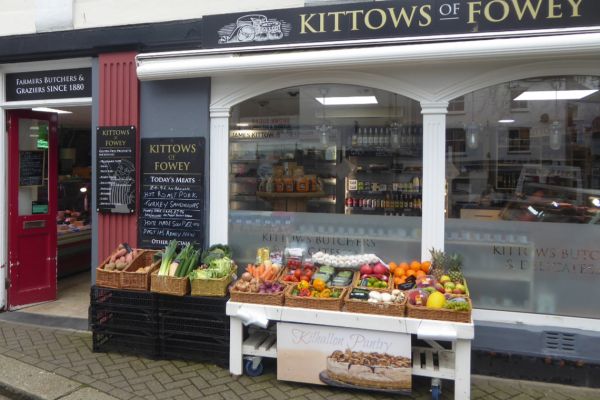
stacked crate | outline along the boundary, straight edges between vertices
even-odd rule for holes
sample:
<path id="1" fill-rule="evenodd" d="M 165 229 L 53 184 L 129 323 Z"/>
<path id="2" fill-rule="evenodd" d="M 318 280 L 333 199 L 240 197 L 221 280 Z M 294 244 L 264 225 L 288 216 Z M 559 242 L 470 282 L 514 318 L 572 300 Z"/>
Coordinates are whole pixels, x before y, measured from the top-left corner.
<path id="1" fill-rule="evenodd" d="M 90 317 L 93 336 L 93 352 L 118 352 L 145 356 L 149 358 L 158 358 L 160 354 L 160 345 L 158 335 L 158 299 L 156 294 L 149 292 L 132 291 L 106 288 L 93 286 L 90 295 Z"/>
<path id="2" fill-rule="evenodd" d="M 197 297 L 187 296 L 183 297 L 160 295 L 158 299 L 160 350 L 162 357 L 166 359 L 182 359 L 203 362 L 209 361 L 228 369 L 229 359 L 229 338 L 230 332 L 229 317 L 224 313 L 228 297 Z"/>

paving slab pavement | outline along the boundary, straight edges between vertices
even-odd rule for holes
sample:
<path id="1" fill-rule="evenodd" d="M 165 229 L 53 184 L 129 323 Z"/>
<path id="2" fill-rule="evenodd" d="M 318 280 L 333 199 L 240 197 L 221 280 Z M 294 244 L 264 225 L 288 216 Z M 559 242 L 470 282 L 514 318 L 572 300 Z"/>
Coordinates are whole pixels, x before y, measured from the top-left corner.
<path id="1" fill-rule="evenodd" d="M 215 365 L 176 360 L 151 360 L 147 358 L 113 353 L 92 353 L 92 338 L 90 332 L 46 328 L 7 321 L 0 321 L 0 388 L 9 389 L 21 397 L 7 395 L 11 398 L 60 400 L 155 400 L 164 399 L 187 400 L 195 399 L 212 400 L 252 400 L 256 399 L 297 400 L 385 400 L 393 397 L 370 392 L 345 390 L 319 386 L 277 381 L 273 367 L 267 368 L 264 375 L 257 377 L 233 377 L 225 370 Z M 500 379 L 474 375 L 472 379 L 472 400 L 600 400 L 600 390 L 532 382 Z M 430 400 L 429 380 L 415 378 L 412 398 L 418 400 Z M 452 382 L 444 382 L 442 399 L 453 399 Z"/>

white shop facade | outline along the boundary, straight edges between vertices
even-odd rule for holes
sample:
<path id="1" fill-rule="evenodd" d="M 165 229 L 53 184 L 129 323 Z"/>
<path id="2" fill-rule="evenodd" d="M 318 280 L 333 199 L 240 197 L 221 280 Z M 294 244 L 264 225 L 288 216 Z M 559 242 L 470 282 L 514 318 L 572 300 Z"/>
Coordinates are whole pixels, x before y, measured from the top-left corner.
<path id="1" fill-rule="evenodd" d="M 416 13 L 410 23 L 400 12 L 403 2 L 356 3 L 350 12 L 345 5 L 206 17 L 203 23 L 203 50 L 140 54 L 136 71 L 141 82 L 210 78 L 209 242 L 230 244 L 241 263 L 252 262 L 258 247 L 305 246 L 309 252 L 356 253 L 368 250 L 390 261 L 427 260 L 431 247 L 462 254 L 475 308 L 476 346 L 482 349 L 599 362 L 600 352 L 591 344 L 600 331 L 598 296 L 593 296 L 600 282 L 600 54 L 600 30 L 597 5 L 590 1 L 543 4 L 536 14 L 530 9 L 516 10 L 506 1 L 491 1 L 405 6 Z M 314 175 L 321 185 L 318 194 L 300 202 L 278 201 L 265 194 L 275 165 L 302 166 L 306 175 Z"/>

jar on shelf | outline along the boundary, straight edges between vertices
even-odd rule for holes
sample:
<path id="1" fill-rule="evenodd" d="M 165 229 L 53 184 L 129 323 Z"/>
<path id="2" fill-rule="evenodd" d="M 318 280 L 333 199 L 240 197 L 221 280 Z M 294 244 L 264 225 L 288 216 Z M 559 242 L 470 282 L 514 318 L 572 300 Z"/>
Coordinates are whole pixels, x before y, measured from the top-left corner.
<path id="1" fill-rule="evenodd" d="M 284 190 L 284 192 L 289 193 L 295 192 L 294 191 L 294 179 L 291 177 L 287 176 L 283 178 Z"/>

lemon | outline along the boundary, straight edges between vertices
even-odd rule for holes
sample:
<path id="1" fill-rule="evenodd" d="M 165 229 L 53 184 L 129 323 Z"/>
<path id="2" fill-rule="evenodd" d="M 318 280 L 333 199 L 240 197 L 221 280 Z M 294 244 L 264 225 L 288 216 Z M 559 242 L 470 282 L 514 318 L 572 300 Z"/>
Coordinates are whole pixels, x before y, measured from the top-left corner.
<path id="1" fill-rule="evenodd" d="M 429 308 L 438 309 L 442 309 L 446 302 L 445 295 L 439 292 L 433 292 L 428 298 L 426 305 Z"/>

